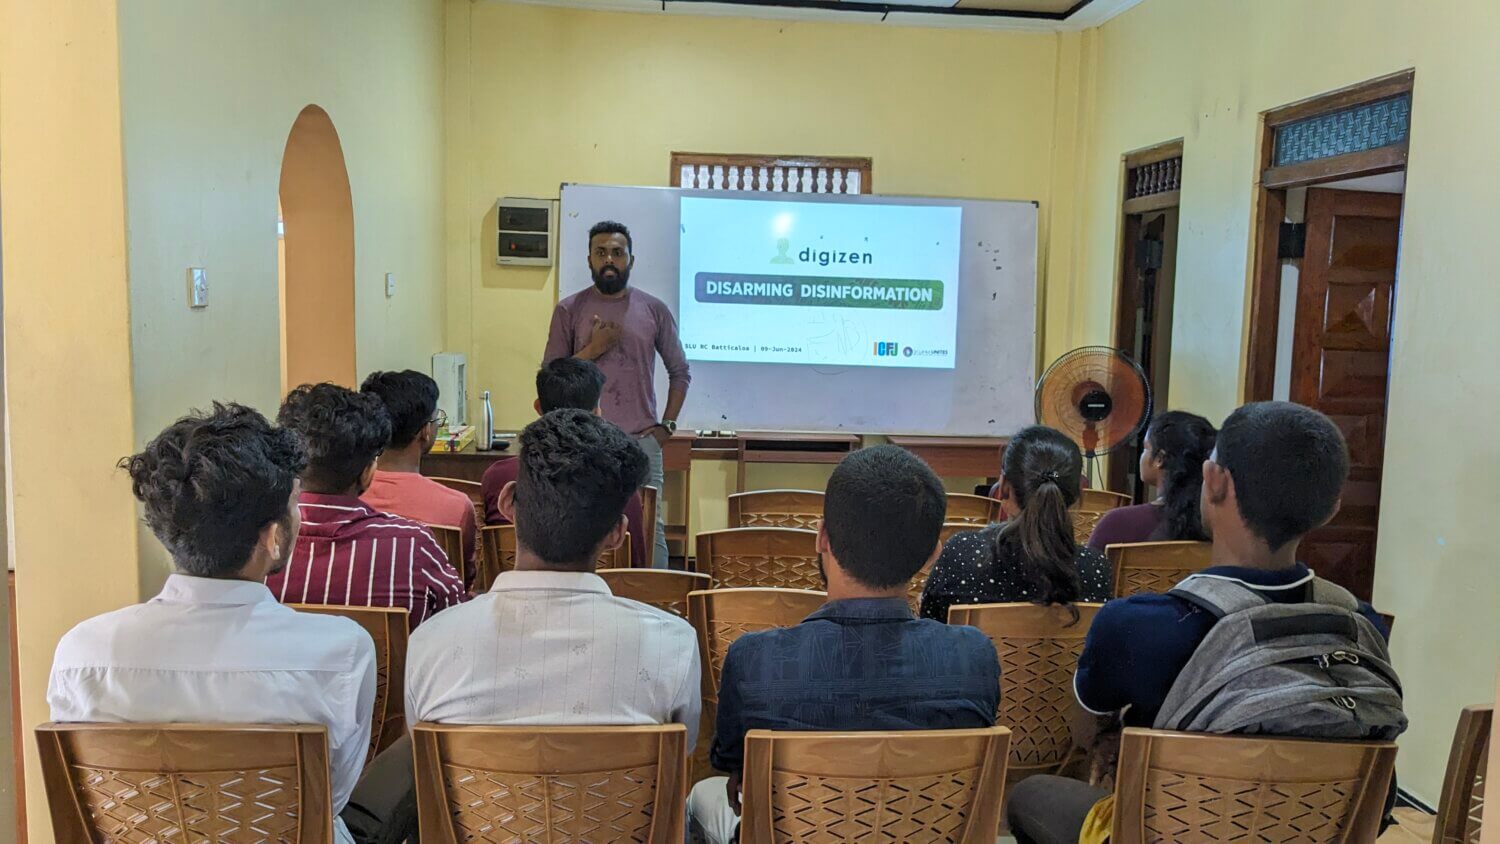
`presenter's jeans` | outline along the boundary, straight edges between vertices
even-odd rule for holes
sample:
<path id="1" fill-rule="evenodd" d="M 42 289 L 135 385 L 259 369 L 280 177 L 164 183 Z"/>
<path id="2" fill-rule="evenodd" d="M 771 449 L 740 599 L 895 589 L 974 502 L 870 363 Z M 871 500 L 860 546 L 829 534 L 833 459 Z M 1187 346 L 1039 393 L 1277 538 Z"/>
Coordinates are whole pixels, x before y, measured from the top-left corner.
<path id="1" fill-rule="evenodd" d="M 657 499 L 654 549 L 650 549 L 653 557 L 652 567 L 662 569 L 668 568 L 668 548 L 664 526 L 665 505 L 663 455 L 661 446 L 652 435 L 646 434 L 638 437 L 638 443 L 648 456 L 650 464 L 647 485 L 657 489 Z"/>

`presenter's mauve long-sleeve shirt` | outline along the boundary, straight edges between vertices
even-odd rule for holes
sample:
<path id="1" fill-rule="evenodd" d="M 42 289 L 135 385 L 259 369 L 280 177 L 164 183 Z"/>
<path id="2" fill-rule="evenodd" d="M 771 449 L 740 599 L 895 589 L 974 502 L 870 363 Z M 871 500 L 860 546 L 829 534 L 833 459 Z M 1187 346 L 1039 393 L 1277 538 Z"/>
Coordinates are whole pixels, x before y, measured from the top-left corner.
<path id="1" fill-rule="evenodd" d="M 553 314 L 543 360 L 544 364 L 558 358 L 575 355 L 587 345 L 592 336 L 594 317 L 621 325 L 621 336 L 616 346 L 594 361 L 607 377 L 600 403 L 603 417 L 633 435 L 639 435 L 659 422 L 654 385 L 656 355 L 660 355 L 669 377 L 669 386 L 685 388 L 690 381 L 689 365 L 679 337 L 674 316 L 662 300 L 630 286 L 621 297 L 609 299 L 590 287 L 558 302 Z"/>

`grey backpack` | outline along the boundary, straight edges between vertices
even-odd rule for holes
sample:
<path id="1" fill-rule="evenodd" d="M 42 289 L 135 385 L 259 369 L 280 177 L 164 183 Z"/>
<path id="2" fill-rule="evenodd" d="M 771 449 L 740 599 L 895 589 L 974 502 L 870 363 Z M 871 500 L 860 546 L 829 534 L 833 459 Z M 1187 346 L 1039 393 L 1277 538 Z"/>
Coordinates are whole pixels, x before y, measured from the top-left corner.
<path id="1" fill-rule="evenodd" d="M 1218 619 L 1173 684 L 1154 724 L 1157 729 L 1196 732 L 1260 734 L 1310 738 L 1392 740 L 1406 729 L 1400 682 L 1391 664 L 1386 642 L 1372 623 L 1358 612 L 1358 603 L 1351 594 L 1339 586 L 1314 577 L 1307 586 L 1303 603 L 1277 603 L 1238 580 L 1196 573 L 1167 593 L 1187 601 Z"/>

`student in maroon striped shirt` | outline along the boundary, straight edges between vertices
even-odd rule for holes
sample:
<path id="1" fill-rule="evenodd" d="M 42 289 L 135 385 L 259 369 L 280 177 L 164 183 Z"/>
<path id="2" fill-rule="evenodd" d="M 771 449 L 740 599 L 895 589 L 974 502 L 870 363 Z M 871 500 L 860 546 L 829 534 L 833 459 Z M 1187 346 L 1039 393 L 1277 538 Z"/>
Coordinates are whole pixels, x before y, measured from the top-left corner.
<path id="1" fill-rule="evenodd" d="M 267 586 L 282 602 L 406 608 L 409 624 L 413 629 L 439 611 L 467 599 L 463 584 L 429 531 L 419 523 L 375 510 L 359 499 L 374 477 L 376 460 L 391 437 L 391 422 L 380 398 L 327 383 L 299 386 L 287 396 L 278 415 L 278 423 L 299 433 L 308 453 L 299 504 L 302 527 L 287 568 L 267 580 Z"/>

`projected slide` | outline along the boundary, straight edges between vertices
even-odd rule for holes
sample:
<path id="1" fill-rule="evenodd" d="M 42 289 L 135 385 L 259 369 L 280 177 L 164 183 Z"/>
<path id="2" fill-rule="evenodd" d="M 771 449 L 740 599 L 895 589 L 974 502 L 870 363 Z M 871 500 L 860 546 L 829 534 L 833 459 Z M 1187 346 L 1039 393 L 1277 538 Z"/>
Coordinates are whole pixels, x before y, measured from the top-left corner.
<path id="1" fill-rule="evenodd" d="M 956 358 L 956 334 L 962 209 L 955 206 L 923 206 L 693 197 L 681 197 L 679 332 L 688 358 L 700 361 L 953 369 Z"/>

